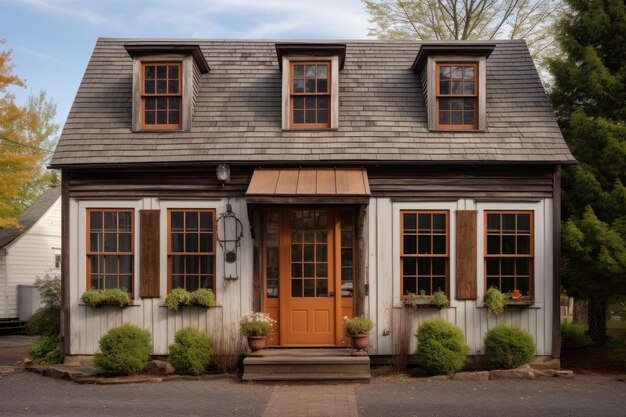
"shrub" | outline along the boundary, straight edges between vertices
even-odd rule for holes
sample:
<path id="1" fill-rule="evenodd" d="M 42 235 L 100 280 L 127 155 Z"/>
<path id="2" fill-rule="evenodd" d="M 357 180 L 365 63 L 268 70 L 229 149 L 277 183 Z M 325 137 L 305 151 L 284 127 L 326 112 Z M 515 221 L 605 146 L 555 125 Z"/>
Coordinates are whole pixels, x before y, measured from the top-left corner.
<path id="1" fill-rule="evenodd" d="M 190 292 L 182 288 L 175 288 L 167 295 L 165 301 L 165 305 L 170 309 L 176 311 L 180 305 L 191 305 L 193 298 Z"/>
<path id="2" fill-rule="evenodd" d="M 191 293 L 192 303 L 203 306 L 208 307 L 215 307 L 216 305 L 215 295 L 211 289 L 200 288 L 195 291 Z"/>
<path id="3" fill-rule="evenodd" d="M 495 287 L 490 287 L 485 296 L 485 305 L 488 309 L 488 315 L 498 315 L 502 313 L 506 304 L 507 297 Z"/>
<path id="4" fill-rule="evenodd" d="M 210 362 L 212 353 L 213 344 L 212 340 L 207 334 L 190 327 L 185 327 L 176 332 L 175 337 L 175 342 L 169 346 L 170 355 L 169 360 L 179 374 L 199 375 L 205 373 L 206 369 Z"/>
<path id="5" fill-rule="evenodd" d="M 437 307 L 437 308 L 441 308 L 445 307 L 449 305 L 449 301 L 444 291 L 437 291 L 433 293 L 433 296 L 431 301 L 431 305 L 433 305 Z"/>
<path id="6" fill-rule="evenodd" d="M 241 333 L 245 336 L 266 336 L 270 333 L 272 326 L 275 322 L 268 314 L 259 312 L 251 313 L 242 316 L 240 321 L 240 325 Z"/>
<path id="7" fill-rule="evenodd" d="M 488 331 L 484 339 L 484 350 L 487 361 L 492 367 L 508 369 L 515 368 L 531 362 L 534 358 L 535 350 L 535 344 L 533 338 L 529 333 L 517 326 L 513 326 L 505 324 L 501 324 Z"/>
<path id="8" fill-rule="evenodd" d="M 418 343 L 415 355 L 419 367 L 434 375 L 452 373 L 461 369 L 464 365 L 469 347 L 465 342 L 463 332 L 459 327 L 440 318 L 435 320 L 425 321 L 418 329 L 416 335 Z"/>
<path id="9" fill-rule="evenodd" d="M 584 329 L 582 326 L 574 324 L 565 321 L 561 321 L 561 341 L 563 349 L 573 349 L 580 348 L 593 345 L 593 341 L 590 336 L 586 334 Z"/>
<path id="10" fill-rule="evenodd" d="M 125 307 L 133 303 L 125 289 L 91 289 L 82 294 L 81 299 L 82 302 L 92 307 L 99 307 L 103 305 L 117 305 L 121 307 Z"/>
<path id="11" fill-rule="evenodd" d="M 28 319 L 27 328 L 29 334 L 35 335 L 58 336 L 60 333 L 60 307 L 42 307 Z"/>
<path id="12" fill-rule="evenodd" d="M 110 372 L 128 375 L 134 374 L 143 370 L 148 360 L 151 349 L 150 339 L 151 340 L 149 332 L 131 324 L 126 324 L 112 329 L 100 339 L 99 344 L 100 351 L 94 356 L 94 364 L 98 367 Z"/>
<path id="13" fill-rule="evenodd" d="M 37 363 L 58 364 L 61 362 L 60 343 L 59 336 L 44 335 L 36 340 L 27 352 L 28 356 L 33 362 Z"/>
<path id="14" fill-rule="evenodd" d="M 354 317 L 352 318 L 344 317 L 345 330 L 346 334 L 350 336 L 354 336 L 366 333 L 370 331 L 373 327 L 373 323 L 368 317 L 361 315 L 363 316 Z"/>

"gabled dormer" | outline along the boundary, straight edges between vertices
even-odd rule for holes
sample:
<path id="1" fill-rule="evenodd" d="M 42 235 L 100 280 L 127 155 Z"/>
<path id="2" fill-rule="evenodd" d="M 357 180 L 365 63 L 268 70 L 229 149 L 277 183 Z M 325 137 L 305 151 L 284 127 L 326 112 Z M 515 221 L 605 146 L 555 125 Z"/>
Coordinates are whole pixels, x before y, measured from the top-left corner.
<path id="1" fill-rule="evenodd" d="M 188 131 L 191 127 L 194 107 L 201 75 L 207 73 L 210 69 L 198 45 L 175 43 L 148 43 L 139 41 L 125 44 L 125 49 L 133 59 L 132 127 L 133 131 Z"/>
<path id="2" fill-rule="evenodd" d="M 314 43 L 285 43 L 276 45 L 276 49 L 279 66 L 282 71 L 282 126 L 283 130 L 322 129 L 338 129 L 339 111 L 339 71 L 344 67 L 346 44 Z"/>
<path id="3" fill-rule="evenodd" d="M 495 44 L 482 42 L 468 43 L 467 41 L 457 42 L 450 42 L 423 43 L 413 64 L 412 69 L 419 74 L 425 99 L 428 116 L 428 129 L 432 131 L 484 131 L 486 126 L 486 94 L 487 90 L 486 77 L 486 60 L 495 48 Z"/>

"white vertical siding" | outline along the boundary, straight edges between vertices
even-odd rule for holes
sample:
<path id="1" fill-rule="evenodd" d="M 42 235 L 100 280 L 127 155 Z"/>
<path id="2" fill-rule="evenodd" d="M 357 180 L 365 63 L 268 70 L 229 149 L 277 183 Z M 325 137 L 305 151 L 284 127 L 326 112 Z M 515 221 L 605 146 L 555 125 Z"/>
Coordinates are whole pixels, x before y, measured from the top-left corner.
<path id="1" fill-rule="evenodd" d="M 54 269 L 54 254 L 59 252 L 61 245 L 61 199 L 59 198 L 33 226 L 25 232 L 15 241 L 7 246 L 5 255 L 0 255 L 0 278 L 5 274 L 4 282 L 0 281 L 0 293 L 2 308 L 0 308 L 0 318 L 14 318 L 18 316 L 18 285 L 33 285 L 37 276 L 41 277 L 48 273 L 60 273 L 59 269 Z"/>
<path id="2" fill-rule="evenodd" d="M 71 200 L 70 209 L 70 230 L 71 236 L 70 293 L 71 322 L 70 329 L 70 353 L 89 355 L 97 352 L 99 339 L 109 330 L 124 323 L 132 323 L 151 332 L 154 355 L 164 355 L 168 353 L 168 347 L 173 341 L 175 332 L 186 325 L 206 331 L 216 339 L 233 335 L 238 338 L 238 332 L 229 332 L 237 328 L 241 314 L 252 310 L 252 242 L 244 198 L 231 199 L 233 210 L 243 224 L 244 235 L 238 252 L 239 264 L 238 280 L 224 281 L 224 275 L 235 275 L 235 271 L 228 269 L 224 272 L 223 253 L 218 244 L 216 251 L 216 290 L 217 308 L 184 307 L 174 312 L 163 306 L 167 288 L 167 240 L 167 208 L 215 208 L 217 217 L 226 210 L 226 200 L 177 201 L 144 198 L 133 200 L 79 201 Z M 141 299 L 138 292 L 132 306 L 122 309 L 110 306 L 95 309 L 81 304 L 80 296 L 86 289 L 86 247 L 85 214 L 88 207 L 135 208 L 135 289 L 139 284 L 139 209 L 161 209 L 160 235 L 161 239 L 161 275 L 160 298 L 150 299 Z"/>
<path id="3" fill-rule="evenodd" d="M 440 310 L 425 308 L 410 313 L 412 320 L 412 333 L 426 320 L 440 316 L 462 328 L 472 356 L 481 354 L 484 334 L 499 323 L 517 324 L 530 333 L 537 343 L 537 355 L 551 355 L 552 313 L 552 199 L 544 199 L 537 202 L 477 202 L 470 199 L 461 199 L 457 201 L 427 202 L 395 202 L 387 198 L 370 199 L 368 215 L 368 281 L 370 292 L 366 303 L 369 316 L 378 324 L 370 336 L 370 353 L 376 355 L 388 355 L 393 353 L 393 312 L 403 308 L 400 298 L 400 270 L 399 266 L 400 236 L 399 218 L 400 210 L 427 210 L 442 209 L 450 211 L 450 283 L 451 307 Z M 509 307 L 499 317 L 488 317 L 487 310 L 484 306 L 483 227 L 484 210 L 490 209 L 513 210 L 533 210 L 535 218 L 535 255 L 534 260 L 535 304 L 529 308 Z M 478 300 L 456 300 L 455 251 L 456 234 L 455 210 L 478 209 L 477 240 L 478 264 L 477 279 Z M 411 352 L 416 348 L 416 339 L 411 337 Z"/>

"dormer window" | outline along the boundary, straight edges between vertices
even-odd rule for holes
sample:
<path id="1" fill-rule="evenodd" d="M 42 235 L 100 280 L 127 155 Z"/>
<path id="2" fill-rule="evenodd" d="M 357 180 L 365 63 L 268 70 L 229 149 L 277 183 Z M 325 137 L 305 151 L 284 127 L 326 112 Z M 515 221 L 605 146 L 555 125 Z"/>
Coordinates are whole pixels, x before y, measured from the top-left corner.
<path id="1" fill-rule="evenodd" d="M 181 79 L 182 71 L 182 63 L 142 63 L 141 121 L 141 124 L 144 129 L 180 129 L 182 125 L 181 115 L 182 107 L 182 83 Z"/>
<path id="2" fill-rule="evenodd" d="M 487 108 L 486 94 L 487 88 L 487 59 L 495 48 L 495 44 L 479 41 L 474 42 L 462 41 L 453 41 L 449 42 L 423 42 L 413 64 L 412 69 L 420 75 L 420 83 L 423 91 L 427 112 L 429 131 L 442 131 L 459 130 L 480 132 L 486 130 Z"/>
<path id="3" fill-rule="evenodd" d="M 472 63 L 452 64 L 450 63 L 438 63 L 436 72 L 437 76 L 437 128 L 442 129 L 477 129 L 478 125 L 478 63 Z"/>
<path id="4" fill-rule="evenodd" d="M 291 90 L 290 94 L 291 114 L 290 127 L 299 128 L 326 128 L 330 127 L 330 62 L 307 62 L 291 61 Z"/>
<path id="5" fill-rule="evenodd" d="M 194 106 L 202 75 L 207 73 L 210 69 L 199 46 L 174 41 L 162 44 L 155 44 L 140 41 L 124 44 L 125 48 L 133 60 L 132 99 L 132 131 L 147 131 L 153 133 L 176 130 L 187 131 L 191 129 Z"/>
<path id="6" fill-rule="evenodd" d="M 343 67 L 345 60 L 345 45 L 341 44 L 311 43 L 290 43 L 286 44 L 276 44 L 277 55 L 279 66 L 282 72 L 282 130 L 315 129 L 338 129 L 339 113 L 339 72 Z"/>

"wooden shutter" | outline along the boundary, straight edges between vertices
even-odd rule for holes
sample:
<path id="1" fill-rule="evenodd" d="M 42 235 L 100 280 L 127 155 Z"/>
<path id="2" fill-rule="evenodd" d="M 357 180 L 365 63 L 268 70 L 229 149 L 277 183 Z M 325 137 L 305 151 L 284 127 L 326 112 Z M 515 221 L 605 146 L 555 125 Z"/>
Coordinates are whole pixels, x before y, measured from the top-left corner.
<path id="1" fill-rule="evenodd" d="M 159 231 L 160 219 L 160 210 L 140 210 L 140 250 L 139 254 L 140 276 L 140 296 L 143 298 L 158 298 L 160 285 L 160 235 Z"/>
<path id="2" fill-rule="evenodd" d="M 477 211 L 473 210 L 456 210 L 456 299 L 461 300 L 473 300 L 477 299 Z"/>

